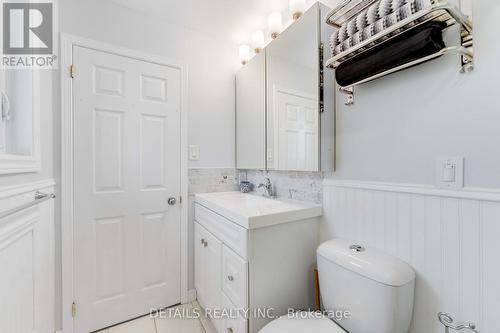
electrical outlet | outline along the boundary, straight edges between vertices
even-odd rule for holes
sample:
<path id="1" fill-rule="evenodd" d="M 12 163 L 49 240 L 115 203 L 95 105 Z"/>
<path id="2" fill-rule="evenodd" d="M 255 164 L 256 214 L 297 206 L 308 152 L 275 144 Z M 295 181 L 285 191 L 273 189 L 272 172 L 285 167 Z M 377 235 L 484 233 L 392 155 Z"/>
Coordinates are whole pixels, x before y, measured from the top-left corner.
<path id="1" fill-rule="evenodd" d="M 436 185 L 438 188 L 449 189 L 459 189 L 464 187 L 464 158 L 459 156 L 460 157 L 441 157 L 436 160 Z"/>

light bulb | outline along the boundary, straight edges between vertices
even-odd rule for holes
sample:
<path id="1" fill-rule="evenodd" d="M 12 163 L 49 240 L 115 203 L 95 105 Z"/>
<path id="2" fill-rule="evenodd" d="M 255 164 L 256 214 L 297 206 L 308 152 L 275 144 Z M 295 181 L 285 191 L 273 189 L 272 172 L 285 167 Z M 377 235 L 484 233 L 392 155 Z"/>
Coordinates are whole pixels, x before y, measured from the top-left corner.
<path id="1" fill-rule="evenodd" d="M 306 1 L 304 0 L 289 0 L 289 3 L 290 11 L 292 14 L 293 19 L 294 21 L 300 18 L 304 12 L 306 8 Z"/>
<path id="2" fill-rule="evenodd" d="M 239 57 L 242 64 L 244 65 L 249 61 L 250 57 L 250 49 L 249 45 L 244 44 L 246 45 L 240 45 L 239 50 Z"/>
<path id="3" fill-rule="evenodd" d="M 281 33 L 283 26 L 281 13 L 277 12 L 273 12 L 275 13 L 270 14 L 268 18 L 268 27 L 271 34 L 271 36 L 274 40 Z"/>
<path id="4" fill-rule="evenodd" d="M 255 53 L 259 53 L 264 48 L 265 44 L 265 40 L 264 33 L 261 31 L 257 31 L 252 34 L 252 46 Z"/>

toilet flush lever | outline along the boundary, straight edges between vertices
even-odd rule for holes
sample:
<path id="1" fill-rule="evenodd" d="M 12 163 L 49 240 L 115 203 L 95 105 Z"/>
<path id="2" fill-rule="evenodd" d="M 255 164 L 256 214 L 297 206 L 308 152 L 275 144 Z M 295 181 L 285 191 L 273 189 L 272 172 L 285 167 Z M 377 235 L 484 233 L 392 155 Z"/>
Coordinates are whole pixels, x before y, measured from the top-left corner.
<path id="1" fill-rule="evenodd" d="M 352 245 L 348 248 L 351 250 L 355 252 L 364 252 L 365 250 L 366 249 L 362 246 L 358 245 Z"/>
<path id="2" fill-rule="evenodd" d="M 438 318 L 441 323 L 445 326 L 445 333 L 449 333 L 451 328 L 451 330 L 453 330 L 457 331 L 465 329 L 476 333 L 480 332 L 476 330 L 476 326 L 474 323 L 458 322 L 454 322 L 453 318 L 449 315 L 447 313 L 439 312 L 438 314 Z"/>

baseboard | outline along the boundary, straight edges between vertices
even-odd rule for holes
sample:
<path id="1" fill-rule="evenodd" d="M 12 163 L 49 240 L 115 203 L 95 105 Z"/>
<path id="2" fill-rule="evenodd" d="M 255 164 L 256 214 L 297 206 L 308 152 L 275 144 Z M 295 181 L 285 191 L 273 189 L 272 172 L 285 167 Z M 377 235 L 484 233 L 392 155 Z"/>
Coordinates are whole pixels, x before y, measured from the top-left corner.
<path id="1" fill-rule="evenodd" d="M 187 302 L 192 302 L 196 300 L 197 298 L 196 290 L 194 289 L 190 289 L 189 291 L 188 289 L 187 296 Z"/>

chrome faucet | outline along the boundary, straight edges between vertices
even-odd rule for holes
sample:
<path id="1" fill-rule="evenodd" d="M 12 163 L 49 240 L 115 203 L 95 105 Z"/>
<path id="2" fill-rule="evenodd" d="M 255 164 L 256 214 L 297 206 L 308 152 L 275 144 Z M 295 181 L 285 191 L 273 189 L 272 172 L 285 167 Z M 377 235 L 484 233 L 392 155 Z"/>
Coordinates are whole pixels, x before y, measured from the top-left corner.
<path id="1" fill-rule="evenodd" d="M 476 325 L 473 323 L 459 322 L 455 322 L 448 314 L 441 312 L 438 313 L 438 318 L 441 323 L 445 326 L 445 333 L 449 333 L 451 329 L 457 331 L 465 329 L 476 333 L 480 333 L 476 329 Z"/>
<path id="2" fill-rule="evenodd" d="M 270 179 L 269 178 L 265 178 L 264 183 L 259 184 L 258 187 L 259 188 L 264 188 L 265 190 L 265 194 L 264 192 L 263 196 L 274 199 L 278 196 L 276 194 L 274 191 L 273 186 Z"/>

